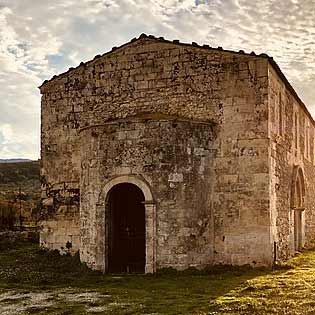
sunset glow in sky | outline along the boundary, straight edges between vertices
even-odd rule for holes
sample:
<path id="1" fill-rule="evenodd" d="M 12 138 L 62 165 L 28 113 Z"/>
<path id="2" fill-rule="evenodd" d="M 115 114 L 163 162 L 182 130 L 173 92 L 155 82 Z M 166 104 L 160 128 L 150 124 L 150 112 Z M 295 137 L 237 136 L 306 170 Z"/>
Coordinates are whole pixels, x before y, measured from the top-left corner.
<path id="1" fill-rule="evenodd" d="M 35 159 L 39 158 L 40 120 L 40 96 L 38 88 L 42 81 L 62 72 L 109 50 L 114 46 L 118 46 L 143 33 L 161 36 L 171 40 L 176 39 L 188 43 L 193 41 L 215 47 L 220 46 L 226 49 L 237 50 L 241 49 L 247 52 L 266 53 L 273 57 L 308 108 L 315 116 L 315 0 L 263 0 L 259 1 L 245 0 L 23 0 L 0 0 L 0 158 L 14 158 L 19 157 Z"/>

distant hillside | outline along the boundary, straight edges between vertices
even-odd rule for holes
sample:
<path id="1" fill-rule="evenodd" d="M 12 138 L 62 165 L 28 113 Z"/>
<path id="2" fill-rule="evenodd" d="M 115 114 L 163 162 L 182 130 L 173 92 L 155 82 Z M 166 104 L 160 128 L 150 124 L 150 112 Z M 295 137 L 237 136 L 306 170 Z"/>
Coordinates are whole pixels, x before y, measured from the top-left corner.
<path id="1" fill-rule="evenodd" d="M 0 163 L 14 163 L 29 162 L 33 160 L 25 159 L 0 159 Z"/>
<path id="2" fill-rule="evenodd" d="M 40 161 L 23 161 L 15 163 L 0 163 L 0 191 L 17 190 L 20 188 L 27 192 L 32 192 L 40 190 Z"/>
<path id="3" fill-rule="evenodd" d="M 0 163 L 0 230 L 7 229 L 11 229 L 17 226 L 20 226 L 20 218 L 21 216 L 23 226 L 36 226 L 39 217 L 40 205 L 40 198 L 41 194 L 40 187 L 40 161 L 20 161 L 14 163 L 12 162 Z"/>

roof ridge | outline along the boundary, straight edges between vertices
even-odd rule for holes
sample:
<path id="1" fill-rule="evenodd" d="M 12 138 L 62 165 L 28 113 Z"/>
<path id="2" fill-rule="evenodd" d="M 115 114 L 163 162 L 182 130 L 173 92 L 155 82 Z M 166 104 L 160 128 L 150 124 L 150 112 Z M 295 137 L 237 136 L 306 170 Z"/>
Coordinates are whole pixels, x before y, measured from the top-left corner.
<path id="1" fill-rule="evenodd" d="M 119 46 L 113 46 L 111 50 L 104 53 L 95 55 L 93 58 L 85 62 L 81 61 L 79 65 L 75 67 L 71 67 L 66 71 L 57 75 L 54 75 L 51 79 L 47 79 L 43 81 L 43 83 L 38 87 L 40 88 L 47 83 L 66 74 L 73 70 L 77 69 L 82 66 L 86 66 L 87 64 L 91 63 L 97 59 L 109 54 L 130 44 L 142 39 L 152 39 L 161 42 L 167 43 L 184 46 L 197 47 L 203 49 L 221 51 L 230 53 L 246 55 L 251 56 L 256 56 L 266 58 L 273 58 L 264 53 L 258 55 L 253 51 L 249 53 L 244 52 L 244 50 L 235 51 L 223 49 L 221 46 L 216 47 L 212 47 L 207 44 L 200 45 L 196 42 L 188 43 L 184 43 L 177 39 L 173 40 L 168 40 L 163 37 L 157 37 L 153 35 L 148 35 L 144 33 L 140 33 L 139 37 L 133 37 L 130 41 L 123 44 Z"/>

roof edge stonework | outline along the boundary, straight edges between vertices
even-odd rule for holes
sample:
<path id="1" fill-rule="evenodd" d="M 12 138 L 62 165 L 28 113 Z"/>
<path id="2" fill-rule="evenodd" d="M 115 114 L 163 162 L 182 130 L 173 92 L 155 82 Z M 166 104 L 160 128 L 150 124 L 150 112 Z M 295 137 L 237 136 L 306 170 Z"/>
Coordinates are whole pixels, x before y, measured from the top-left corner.
<path id="1" fill-rule="evenodd" d="M 137 39 L 136 37 L 118 47 L 114 46 L 111 50 L 101 55 L 99 54 L 92 59 L 86 62 L 82 62 L 76 67 L 71 67 L 66 71 L 58 75 L 54 75 L 51 79 L 45 81 L 38 87 L 40 88 L 48 83 L 60 78 L 61 78 L 72 71 L 77 69 L 83 66 L 86 66 L 96 60 L 100 58 L 110 54 L 127 46 L 133 43 L 142 39 L 151 39 L 161 43 L 165 43 L 189 47 L 194 47 L 207 50 L 214 51 L 219 51 L 229 53 L 250 56 L 259 57 L 266 58 L 264 59 L 271 58 L 267 54 L 263 53 L 258 55 L 257 56 L 255 52 L 247 53 L 242 50 L 236 51 L 226 50 L 221 47 L 212 47 L 206 44 L 200 45 L 195 42 L 189 43 L 183 43 L 178 40 L 168 40 L 163 37 L 156 37 L 152 35 L 147 35 L 143 33 Z"/>
<path id="2" fill-rule="evenodd" d="M 82 62 L 76 67 L 70 67 L 67 71 L 62 73 L 58 75 L 54 75 L 51 79 L 45 81 L 39 86 L 39 90 L 47 84 L 55 80 L 63 78 L 71 72 L 80 68 L 88 65 L 100 58 L 111 54 L 116 51 L 121 49 L 137 41 L 144 39 L 150 39 L 162 43 L 172 44 L 180 46 L 193 47 L 210 51 L 220 51 L 222 52 L 259 58 L 267 59 L 269 63 L 273 68 L 279 76 L 287 88 L 292 94 L 293 96 L 301 106 L 315 127 L 315 121 L 304 103 L 298 95 L 295 90 L 287 79 L 278 65 L 272 57 L 264 53 L 256 54 L 253 50 L 251 53 L 247 53 L 242 50 L 236 51 L 230 50 L 226 50 L 221 47 L 212 47 L 206 44 L 200 45 L 195 42 L 189 43 L 183 43 L 178 40 L 168 40 L 163 37 L 156 37 L 152 35 L 147 35 L 143 33 L 137 38 L 136 37 L 118 47 L 114 46 L 111 50 L 101 55 L 97 55 L 92 59 L 86 62 Z"/>

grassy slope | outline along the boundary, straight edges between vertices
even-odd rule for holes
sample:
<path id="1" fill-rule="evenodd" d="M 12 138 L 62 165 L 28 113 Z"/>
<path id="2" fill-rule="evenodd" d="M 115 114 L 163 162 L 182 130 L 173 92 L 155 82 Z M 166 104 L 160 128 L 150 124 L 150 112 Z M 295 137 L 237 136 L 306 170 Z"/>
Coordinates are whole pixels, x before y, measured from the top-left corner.
<path id="1" fill-rule="evenodd" d="M 38 204 L 40 200 L 40 165 L 39 161 L 28 161 L 30 162 L 10 163 L 0 163 L 0 226 L 5 227 L 6 225 L 4 217 L 8 216 L 9 213 L 13 212 L 15 217 L 15 222 L 19 216 L 20 211 L 19 210 L 20 205 L 19 200 L 21 198 L 21 204 L 23 220 L 24 224 L 34 222 L 37 220 Z M 21 196 L 19 194 L 19 190 L 21 187 Z"/>
<path id="2" fill-rule="evenodd" d="M 315 300 L 315 252 L 308 251 L 290 261 L 292 268 L 272 271 L 241 268 L 217 268 L 207 272 L 198 272 L 194 271 L 178 273 L 173 271 L 166 271 L 155 276 L 127 275 L 104 275 L 89 270 L 83 265 L 79 263 L 78 258 L 66 257 L 60 257 L 57 253 L 40 250 L 35 244 L 21 243 L 9 250 L 0 244 L 0 293 L 11 292 L 35 295 L 44 293 L 50 294 L 48 300 L 50 304 L 41 307 L 36 304 L 20 314 L 86 314 L 88 308 L 99 314 L 231 314 L 314 314 Z M 9 299 L 0 299 L 0 308 L 16 302 L 15 309 L 21 301 Z M 90 293 L 96 296 L 93 300 L 85 300 L 82 296 Z M 78 297 L 71 299 L 64 297 L 69 295 Z"/>
<path id="3" fill-rule="evenodd" d="M 30 161 L 32 162 L 8 163 L 0 163 L 0 191 L 18 191 L 19 187 L 24 191 L 28 193 L 37 193 L 40 191 L 39 170 L 40 166 L 38 161 Z"/>

